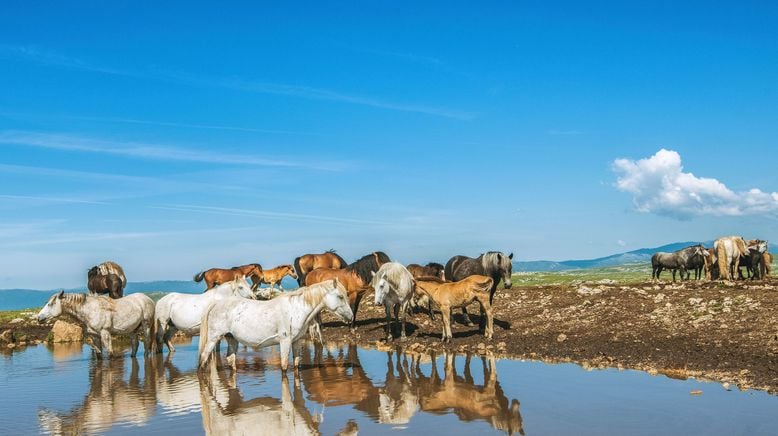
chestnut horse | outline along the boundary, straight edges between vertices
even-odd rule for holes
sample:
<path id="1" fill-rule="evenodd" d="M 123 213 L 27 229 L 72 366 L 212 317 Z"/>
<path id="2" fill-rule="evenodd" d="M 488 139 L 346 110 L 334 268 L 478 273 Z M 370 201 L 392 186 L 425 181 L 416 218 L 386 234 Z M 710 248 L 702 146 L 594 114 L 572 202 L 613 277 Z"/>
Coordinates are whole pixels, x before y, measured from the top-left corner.
<path id="1" fill-rule="evenodd" d="M 294 279 L 298 279 L 298 277 L 293 266 L 291 265 L 281 265 L 274 268 L 263 271 L 262 276 L 261 283 L 269 284 L 272 290 L 277 283 L 283 292 L 282 279 L 287 275 L 291 276 Z"/>
<path id="2" fill-rule="evenodd" d="M 309 272 L 305 278 L 305 286 L 336 278 L 346 287 L 351 308 L 354 315 L 350 324 L 353 330 L 356 326 L 356 316 L 359 305 L 362 298 L 370 286 L 373 274 L 378 271 L 383 264 L 391 261 L 389 257 L 381 251 L 377 251 L 364 256 L 358 260 L 341 269 L 323 268 L 315 269 Z"/>
<path id="3" fill-rule="evenodd" d="M 205 292 L 214 287 L 237 279 L 241 277 L 247 277 L 251 279 L 252 283 L 252 289 L 259 287 L 262 282 L 263 271 L 260 264 L 255 263 L 234 267 L 229 269 L 213 268 L 203 271 L 194 276 L 193 279 L 196 282 L 201 282 L 204 278 L 206 286 Z"/>
<path id="4" fill-rule="evenodd" d="M 442 280 L 446 280 L 445 275 L 444 267 L 441 263 L 429 262 L 426 266 L 422 266 L 418 264 L 410 264 L 405 268 L 411 273 L 414 278 L 427 277 L 437 277 Z"/>
<path id="5" fill-rule="evenodd" d="M 294 268 L 297 276 L 298 286 L 305 286 L 305 277 L 310 271 L 321 268 L 341 269 L 347 266 L 347 262 L 332 249 L 324 253 L 316 254 L 306 254 L 294 259 Z"/>
<path id="6" fill-rule="evenodd" d="M 442 341 L 451 341 L 452 337 L 451 324 L 451 309 L 459 307 L 464 307 L 477 300 L 481 308 L 481 325 L 485 326 L 484 335 L 487 339 L 491 339 L 493 334 L 493 316 L 489 292 L 492 287 L 493 279 L 489 277 L 480 275 L 471 275 L 457 282 L 445 282 L 435 277 L 416 279 L 416 290 L 425 294 L 440 308 L 443 320 L 443 328 Z M 430 314 L 432 318 L 432 309 L 429 305 Z M 484 314 L 487 318 L 484 324 Z"/>

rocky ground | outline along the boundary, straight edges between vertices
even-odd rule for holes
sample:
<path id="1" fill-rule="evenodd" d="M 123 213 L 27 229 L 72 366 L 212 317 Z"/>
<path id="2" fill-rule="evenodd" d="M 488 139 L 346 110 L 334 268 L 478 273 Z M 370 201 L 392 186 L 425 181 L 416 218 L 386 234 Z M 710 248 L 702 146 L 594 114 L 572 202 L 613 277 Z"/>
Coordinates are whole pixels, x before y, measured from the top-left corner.
<path id="1" fill-rule="evenodd" d="M 750 388 L 778 392 L 778 279 L 771 278 L 767 281 L 730 283 L 706 282 L 619 284 L 607 279 L 596 282 L 576 282 L 566 285 L 515 287 L 507 290 L 499 289 L 495 297 L 495 335 L 490 342 L 477 333 L 477 328 L 454 323 L 454 340 L 447 345 L 440 342 L 441 328 L 440 315 L 432 324 L 426 314 L 420 312 L 409 319 L 407 346 L 424 352 L 448 350 L 476 352 L 492 351 L 507 357 L 578 363 L 585 367 L 612 367 L 637 369 L 678 378 L 692 377 L 723 382 L 741 389 Z M 383 309 L 373 305 L 369 294 L 358 312 L 358 329 L 353 333 L 330 314 L 325 315 L 324 340 L 350 339 L 364 345 L 375 345 L 383 340 Z M 473 305 L 470 313 L 478 313 L 477 306 Z"/>
<path id="2" fill-rule="evenodd" d="M 454 340 L 447 344 L 440 343 L 441 323 L 439 313 L 434 323 L 424 312 L 409 317 L 407 347 L 417 352 L 437 352 L 445 350 L 480 353 L 493 352 L 503 357 L 524 358 L 560 362 L 575 362 L 590 368 L 612 367 L 637 369 L 678 378 L 692 377 L 719 381 L 741 389 L 752 388 L 778 393 L 778 279 L 771 278 L 765 281 L 720 283 L 706 282 L 620 284 L 609 280 L 563 284 L 514 287 L 508 290 L 499 289 L 495 297 L 495 332 L 493 340 L 486 340 L 473 328 L 454 322 Z M 323 333 L 325 340 L 350 340 L 366 346 L 381 346 L 384 340 L 382 307 L 373 306 L 371 293 L 363 302 L 358 314 L 358 329 L 354 332 L 325 312 Z M 10 350 L 54 338 L 51 324 L 40 325 L 26 314 L 15 318 L 0 320 L 0 349 Z M 477 306 L 473 305 L 470 311 L 477 324 Z M 454 321 L 462 321 L 457 314 Z"/>

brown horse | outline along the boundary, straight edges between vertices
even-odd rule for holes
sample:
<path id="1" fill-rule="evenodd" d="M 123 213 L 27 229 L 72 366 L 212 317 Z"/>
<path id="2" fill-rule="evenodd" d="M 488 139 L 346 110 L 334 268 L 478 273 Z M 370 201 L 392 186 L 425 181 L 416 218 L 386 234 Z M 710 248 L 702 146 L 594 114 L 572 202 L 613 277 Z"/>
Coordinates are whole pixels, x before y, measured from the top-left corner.
<path id="1" fill-rule="evenodd" d="M 305 276 L 305 286 L 309 286 L 316 283 L 337 278 L 346 288 L 348 293 L 349 301 L 353 314 L 351 325 L 352 329 L 356 327 L 356 315 L 361 299 L 369 288 L 372 278 L 372 273 L 377 272 L 384 263 L 390 262 L 390 258 L 383 252 L 377 251 L 363 257 L 342 269 L 322 268 L 312 270 Z"/>
<path id="2" fill-rule="evenodd" d="M 444 267 L 441 263 L 430 262 L 426 266 L 422 266 L 418 264 L 409 264 L 407 268 L 414 278 L 427 277 L 436 277 L 445 280 L 445 274 Z"/>
<path id="3" fill-rule="evenodd" d="M 252 289 L 256 289 L 261 284 L 263 273 L 262 268 L 260 264 L 255 263 L 229 268 L 231 269 L 212 268 L 196 274 L 192 279 L 196 282 L 201 282 L 204 278 L 206 286 L 205 291 L 221 284 L 235 280 L 241 277 L 247 277 L 251 278 L 252 284 Z"/>
<path id="4" fill-rule="evenodd" d="M 93 294 L 108 294 L 112 298 L 121 298 L 123 295 L 123 290 L 126 286 L 127 282 L 125 274 L 121 266 L 114 262 L 110 261 L 106 261 L 89 269 L 87 276 L 87 288 Z"/>
<path id="5" fill-rule="evenodd" d="M 296 272 L 298 284 L 300 286 L 304 286 L 306 276 L 310 271 L 321 268 L 340 269 L 347 266 L 347 262 L 334 251 L 336 250 L 328 250 L 327 252 L 318 254 L 306 254 L 294 259 L 294 268 Z"/>
<path id="6" fill-rule="evenodd" d="M 487 339 L 491 339 L 493 332 L 493 316 L 490 301 L 490 290 L 494 281 L 489 277 L 478 275 L 471 275 L 457 282 L 445 282 L 435 277 L 416 279 L 417 289 L 426 294 L 440 308 L 443 320 L 443 328 L 442 341 L 448 341 L 452 340 L 451 321 L 451 309 L 465 306 L 477 300 L 481 308 L 481 319 L 486 315 L 486 320 L 484 334 Z M 432 318 L 432 309 L 429 305 L 430 314 Z"/>
<path id="7" fill-rule="evenodd" d="M 298 277 L 293 266 L 291 265 L 281 265 L 274 268 L 263 271 L 262 276 L 261 283 L 269 284 L 270 288 L 274 290 L 274 287 L 277 283 L 283 292 L 282 279 L 287 275 L 288 275 L 295 279 L 298 279 Z"/>

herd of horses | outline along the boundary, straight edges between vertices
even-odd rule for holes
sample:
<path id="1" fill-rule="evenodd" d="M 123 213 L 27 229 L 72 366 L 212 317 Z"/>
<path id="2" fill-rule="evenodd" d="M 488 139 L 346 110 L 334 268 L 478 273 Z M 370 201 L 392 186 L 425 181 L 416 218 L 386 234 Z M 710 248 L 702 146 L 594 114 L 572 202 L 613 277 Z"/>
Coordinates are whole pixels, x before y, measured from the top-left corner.
<path id="1" fill-rule="evenodd" d="M 712 248 L 706 248 L 703 244 L 693 245 L 671 253 L 661 252 L 655 253 L 652 257 L 652 279 L 658 280 L 663 270 L 671 270 L 674 282 L 676 278 L 676 272 L 679 272 L 681 280 L 688 280 L 693 270 L 697 281 L 704 277 L 708 280 L 761 279 L 770 274 L 773 257 L 768 251 L 768 245 L 767 241 L 757 239 L 747 240 L 740 236 L 727 236 L 715 240 Z M 744 276 L 741 268 L 747 269 Z"/>
<path id="2" fill-rule="evenodd" d="M 372 252 L 350 263 L 331 250 L 323 253 L 307 254 L 296 258 L 293 263 L 266 270 L 256 263 L 225 269 L 213 268 L 194 275 L 194 282 L 205 281 L 206 289 L 202 294 L 168 293 L 155 303 L 143 293 L 122 296 L 127 280 L 121 267 L 113 262 L 106 262 L 90 269 L 88 273 L 88 294 L 73 294 L 60 291 L 52 296 L 38 314 L 39 322 L 66 314 L 82 322 L 97 357 L 113 353 L 111 334 L 130 335 L 133 357 L 138 353 L 140 335 L 144 340 L 144 355 L 148 356 L 155 350 L 160 354 L 166 345 L 170 353 L 174 352 L 173 336 L 177 331 L 200 336 L 198 355 L 199 368 L 204 368 L 223 339 L 228 345 L 226 357 L 235 370 L 235 354 L 239 344 L 255 347 L 280 346 L 282 371 L 287 371 L 291 351 L 295 370 L 299 362 L 299 340 L 307 334 L 322 341 L 320 314 L 326 308 L 355 330 L 359 303 L 369 291 L 375 294 L 375 304 L 384 306 L 386 317 L 385 333 L 388 340 L 393 339 L 392 322 L 400 323 L 400 338 L 406 338 L 405 317 L 413 308 L 426 310 L 434 321 L 434 306 L 441 311 L 442 341 L 452 341 L 451 310 L 461 308 L 465 325 L 472 326 L 467 310 L 468 305 L 477 301 L 481 313 L 479 329 L 488 340 L 493 336 L 493 300 L 499 281 L 510 289 L 513 254 L 492 251 L 476 257 L 454 256 L 444 265 L 436 263 L 404 265 L 393 261 L 382 251 Z M 287 274 L 298 281 L 299 289 L 289 292 L 275 292 L 275 288 Z"/>

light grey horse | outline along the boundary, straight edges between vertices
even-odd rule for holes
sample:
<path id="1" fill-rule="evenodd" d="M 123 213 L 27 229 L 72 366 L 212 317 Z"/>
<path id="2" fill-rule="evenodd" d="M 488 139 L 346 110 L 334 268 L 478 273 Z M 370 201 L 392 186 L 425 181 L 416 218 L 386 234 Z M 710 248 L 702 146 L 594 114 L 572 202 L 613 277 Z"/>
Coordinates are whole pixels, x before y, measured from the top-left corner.
<path id="1" fill-rule="evenodd" d="M 384 305 L 387 322 L 385 329 L 387 340 L 393 340 L 391 325 L 392 321 L 391 311 L 394 310 L 394 316 L 401 324 L 401 339 L 406 339 L 405 319 L 408 306 L 415 292 L 415 282 L 411 273 L 401 264 L 397 262 L 389 262 L 384 264 L 379 268 L 378 272 L 373 274 L 370 286 L 375 289 L 375 305 Z"/>

